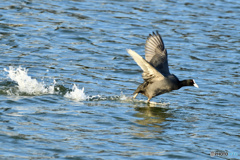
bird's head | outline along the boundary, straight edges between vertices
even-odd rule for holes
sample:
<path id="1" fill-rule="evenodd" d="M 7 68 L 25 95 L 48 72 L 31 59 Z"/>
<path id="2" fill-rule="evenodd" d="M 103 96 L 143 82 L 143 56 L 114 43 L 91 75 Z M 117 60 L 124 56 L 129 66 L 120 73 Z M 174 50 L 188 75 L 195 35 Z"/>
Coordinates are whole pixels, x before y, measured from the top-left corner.
<path id="1" fill-rule="evenodd" d="M 194 79 L 191 79 L 187 80 L 187 86 L 193 86 L 199 88 L 199 87 L 196 83 Z"/>

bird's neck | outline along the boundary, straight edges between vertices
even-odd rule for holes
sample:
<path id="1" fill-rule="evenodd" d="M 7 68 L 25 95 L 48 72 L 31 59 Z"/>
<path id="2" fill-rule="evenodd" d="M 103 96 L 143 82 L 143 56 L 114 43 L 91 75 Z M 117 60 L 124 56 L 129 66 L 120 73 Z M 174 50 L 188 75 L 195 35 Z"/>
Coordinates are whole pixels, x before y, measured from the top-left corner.
<path id="1" fill-rule="evenodd" d="M 187 80 L 182 80 L 184 81 L 180 81 L 179 85 L 179 89 L 180 88 L 184 86 L 188 86 Z"/>

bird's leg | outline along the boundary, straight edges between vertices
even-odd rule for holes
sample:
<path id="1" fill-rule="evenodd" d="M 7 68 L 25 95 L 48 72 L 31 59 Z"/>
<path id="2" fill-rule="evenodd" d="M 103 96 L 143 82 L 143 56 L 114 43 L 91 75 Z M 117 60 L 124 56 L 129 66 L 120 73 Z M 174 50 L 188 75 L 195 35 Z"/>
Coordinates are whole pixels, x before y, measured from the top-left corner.
<path id="1" fill-rule="evenodd" d="M 147 103 L 150 104 L 150 99 L 151 101 L 152 97 L 151 95 L 150 97 L 148 97 Z"/>
<path id="2" fill-rule="evenodd" d="M 150 103 L 150 99 L 152 98 L 148 98 L 147 103 Z"/>
<path id="3" fill-rule="evenodd" d="M 133 97 L 134 100 L 137 96 L 139 94 L 137 93 L 136 93 Z"/>

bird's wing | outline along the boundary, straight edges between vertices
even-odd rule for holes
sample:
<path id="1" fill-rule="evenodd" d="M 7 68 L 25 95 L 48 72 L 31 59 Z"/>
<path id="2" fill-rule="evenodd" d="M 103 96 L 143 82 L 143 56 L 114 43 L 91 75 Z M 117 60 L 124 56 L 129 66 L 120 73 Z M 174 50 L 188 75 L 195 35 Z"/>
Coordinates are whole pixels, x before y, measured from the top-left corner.
<path id="1" fill-rule="evenodd" d="M 169 75 L 170 74 L 168 66 L 167 51 L 165 48 L 164 43 L 162 39 L 160 34 L 156 31 L 156 33 L 153 32 L 153 35 L 149 34 L 149 36 L 146 41 L 145 48 L 145 57 L 146 61 L 148 61 L 152 66 L 156 68 L 157 72 L 158 71 L 165 76 Z"/>
<path id="2" fill-rule="evenodd" d="M 143 72 L 142 76 L 144 80 L 148 81 L 154 78 L 160 79 L 159 80 L 164 78 L 164 76 L 160 73 L 150 64 L 138 54 L 134 51 L 130 49 L 127 49 L 127 52 L 132 56 L 136 63 L 140 66 L 143 71 Z"/>

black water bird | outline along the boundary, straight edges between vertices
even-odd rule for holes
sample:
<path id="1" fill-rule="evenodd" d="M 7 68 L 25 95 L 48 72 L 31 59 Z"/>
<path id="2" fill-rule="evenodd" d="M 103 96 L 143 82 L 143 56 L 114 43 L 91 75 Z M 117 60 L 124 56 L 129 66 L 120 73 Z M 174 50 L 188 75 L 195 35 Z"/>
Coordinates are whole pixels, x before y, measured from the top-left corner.
<path id="1" fill-rule="evenodd" d="M 150 102 L 151 98 L 169 92 L 173 90 L 177 90 L 184 86 L 194 86 L 198 88 L 198 86 L 193 79 L 191 79 L 180 81 L 179 80 L 175 75 L 170 73 L 168 65 L 167 52 L 160 34 L 159 34 L 157 30 L 156 33 L 149 34 L 149 35 L 146 41 L 145 48 L 145 59 L 144 59 L 138 54 L 134 51 L 130 49 L 127 49 L 127 51 L 141 68 L 143 70 L 142 77 L 145 81 L 143 83 L 139 85 L 134 94 L 133 98 L 137 98 L 135 97 L 140 93 L 148 97 L 148 103 Z"/>

